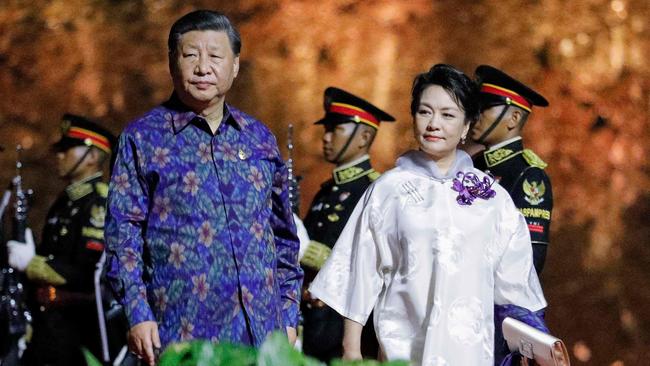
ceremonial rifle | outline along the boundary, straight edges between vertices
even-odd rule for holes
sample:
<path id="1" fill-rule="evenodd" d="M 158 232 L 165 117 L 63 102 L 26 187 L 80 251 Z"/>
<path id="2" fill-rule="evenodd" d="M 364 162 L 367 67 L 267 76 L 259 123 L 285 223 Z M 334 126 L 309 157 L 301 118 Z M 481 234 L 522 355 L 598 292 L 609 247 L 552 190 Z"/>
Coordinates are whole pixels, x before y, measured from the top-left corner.
<path id="1" fill-rule="evenodd" d="M 19 351 L 18 342 L 25 333 L 31 317 L 24 300 L 24 290 L 19 273 L 7 264 L 8 256 L 6 245 L 3 245 L 3 253 L 0 273 L 0 366 L 7 366 L 18 365 L 18 359 Z M 22 148 L 19 144 L 17 148 L 16 175 L 12 180 L 10 187 L 4 195 L 0 212 L 1 218 L 10 198 L 12 189 L 15 197 L 14 212 L 12 220 L 12 239 L 21 242 L 25 242 L 25 231 L 27 227 L 27 217 L 29 209 L 29 199 L 32 194 L 31 190 L 23 191 L 21 170 L 22 166 L 20 155 Z"/>

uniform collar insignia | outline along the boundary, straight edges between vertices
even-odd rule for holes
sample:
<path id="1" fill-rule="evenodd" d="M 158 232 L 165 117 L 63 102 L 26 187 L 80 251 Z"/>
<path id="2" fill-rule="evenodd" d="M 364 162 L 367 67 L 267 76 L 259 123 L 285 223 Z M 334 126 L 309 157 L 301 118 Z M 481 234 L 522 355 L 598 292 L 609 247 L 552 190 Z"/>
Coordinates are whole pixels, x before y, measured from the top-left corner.
<path id="1" fill-rule="evenodd" d="M 80 181 L 73 183 L 66 188 L 66 192 L 68 196 L 71 200 L 75 201 L 89 194 L 94 190 L 93 186 L 94 180 L 99 180 L 102 176 L 102 172 L 98 172 Z"/>
<path id="2" fill-rule="evenodd" d="M 347 164 L 340 166 L 333 170 L 333 177 L 336 184 L 342 184 L 350 182 L 358 179 L 374 172 L 370 164 L 369 155 L 365 155 L 359 159 Z"/>
<path id="3" fill-rule="evenodd" d="M 499 144 L 487 150 L 483 154 L 487 167 L 493 167 L 506 161 L 522 153 L 523 147 L 521 137 L 516 137 L 516 138 L 508 140 L 501 144 Z"/>

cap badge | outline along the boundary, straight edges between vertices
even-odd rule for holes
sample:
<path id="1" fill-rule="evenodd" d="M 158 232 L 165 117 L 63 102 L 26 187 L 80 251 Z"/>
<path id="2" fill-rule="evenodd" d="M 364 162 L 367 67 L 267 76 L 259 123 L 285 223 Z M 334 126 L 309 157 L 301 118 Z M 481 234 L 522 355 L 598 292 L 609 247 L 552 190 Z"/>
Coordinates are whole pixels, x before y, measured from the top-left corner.
<path id="1" fill-rule="evenodd" d="M 71 122 L 68 120 L 63 120 L 61 124 L 61 133 L 65 135 L 69 130 L 71 126 Z"/>

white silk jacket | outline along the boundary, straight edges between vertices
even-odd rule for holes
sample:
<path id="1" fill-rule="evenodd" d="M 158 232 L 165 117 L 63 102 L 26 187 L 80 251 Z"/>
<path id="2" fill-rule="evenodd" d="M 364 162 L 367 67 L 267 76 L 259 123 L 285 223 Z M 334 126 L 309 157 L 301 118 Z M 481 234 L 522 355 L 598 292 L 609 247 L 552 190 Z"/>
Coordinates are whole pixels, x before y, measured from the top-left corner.
<path id="1" fill-rule="evenodd" d="M 457 150 L 455 162 L 446 175 L 441 175 L 435 163 L 422 151 L 409 151 L 397 160 L 396 167 L 385 173 L 369 187 L 357 205 L 326 263 L 310 286 L 310 292 L 345 317 L 364 325 L 373 308 L 375 329 L 383 353 L 388 360 L 410 360 L 413 365 L 441 366 L 474 365 L 493 365 L 494 322 L 493 305 L 514 304 L 535 312 L 547 306 L 533 264 L 530 237 L 526 222 L 514 205 L 507 192 L 495 182 L 491 187 L 497 194 L 488 199 L 476 198 L 469 206 L 457 203 L 458 192 L 452 189 L 457 172 L 472 173 L 482 180 L 487 176 L 473 167 L 471 159 L 465 152 Z"/>

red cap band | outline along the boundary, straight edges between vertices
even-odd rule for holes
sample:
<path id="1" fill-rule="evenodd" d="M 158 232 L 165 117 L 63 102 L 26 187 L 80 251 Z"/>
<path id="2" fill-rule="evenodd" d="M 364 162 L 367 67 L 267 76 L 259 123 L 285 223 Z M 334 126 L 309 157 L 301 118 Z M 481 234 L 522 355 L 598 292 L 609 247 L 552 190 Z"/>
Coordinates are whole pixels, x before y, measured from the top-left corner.
<path id="1" fill-rule="evenodd" d="M 109 141 L 107 138 L 92 131 L 78 127 L 70 127 L 66 134 L 69 137 L 91 142 L 88 144 L 94 146 L 110 154 L 111 150 Z"/>
<path id="2" fill-rule="evenodd" d="M 353 117 L 357 123 L 361 122 L 370 125 L 371 127 L 378 128 L 380 121 L 371 114 L 357 107 L 348 104 L 340 103 L 335 102 L 330 105 L 328 112 L 340 114 Z"/>
<path id="3" fill-rule="evenodd" d="M 481 92 L 500 96 L 505 97 L 510 99 L 512 103 L 530 112 L 531 112 L 532 104 L 530 103 L 524 98 L 518 94 L 508 89 L 492 84 L 485 83 L 481 85 Z"/>

